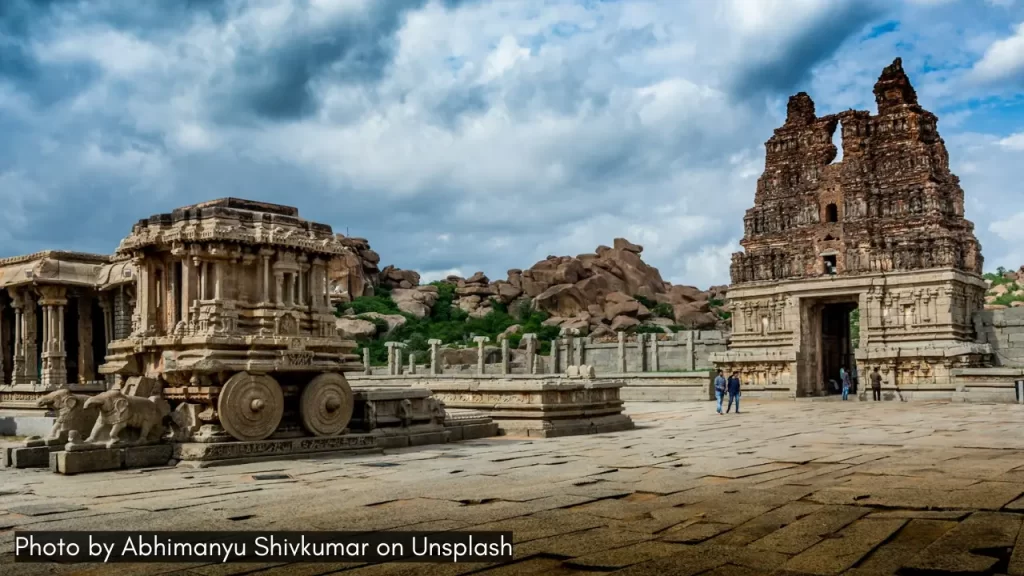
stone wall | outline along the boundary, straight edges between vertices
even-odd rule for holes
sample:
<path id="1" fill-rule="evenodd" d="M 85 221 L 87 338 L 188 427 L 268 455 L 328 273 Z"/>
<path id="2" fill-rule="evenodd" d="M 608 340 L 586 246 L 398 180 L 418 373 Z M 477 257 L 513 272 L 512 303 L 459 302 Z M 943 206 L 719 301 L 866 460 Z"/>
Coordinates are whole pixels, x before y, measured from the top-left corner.
<path id="1" fill-rule="evenodd" d="M 707 370 L 713 367 L 710 357 L 712 353 L 727 351 L 728 336 L 720 331 L 708 331 L 688 331 L 671 334 L 645 334 L 623 335 L 620 354 L 620 342 L 590 337 L 574 337 L 564 336 L 552 343 L 557 350 L 557 362 L 551 354 L 534 356 L 533 374 L 563 373 L 568 365 L 591 365 L 599 375 L 611 373 L 680 372 Z M 531 372 L 525 348 L 508 350 L 508 367 L 504 370 L 501 349 L 494 346 L 499 343 L 487 342 L 484 348 L 484 374 L 526 374 Z M 440 371 L 445 374 L 479 374 L 478 350 L 468 349 L 463 362 L 454 365 L 442 361 Z M 429 374 L 430 353 L 419 352 L 414 356 L 415 373 Z M 394 374 L 393 368 L 379 366 L 369 367 L 364 365 L 364 373 L 375 375 Z M 403 350 L 400 354 L 401 374 L 410 373 L 409 354 Z"/>
<path id="2" fill-rule="evenodd" d="M 987 310 L 975 314 L 974 321 L 978 342 L 990 345 L 993 355 L 993 364 L 1001 367 L 1024 368 L 1024 308 L 1009 308 L 998 310 Z"/>
<path id="3" fill-rule="evenodd" d="M 640 334 L 627 337 L 624 343 L 625 359 L 625 370 L 620 366 L 618 342 L 597 342 L 587 338 L 573 339 L 579 346 L 574 356 L 570 356 L 568 339 L 562 338 L 559 343 L 559 366 L 564 367 L 573 364 L 593 365 L 597 374 L 627 372 L 689 371 L 712 368 L 709 357 L 712 352 L 723 352 L 727 350 L 727 336 L 719 330 L 707 331 L 689 331 L 672 334 Z M 659 336 L 655 345 L 654 336 Z M 578 357 L 582 350 L 582 359 Z"/>

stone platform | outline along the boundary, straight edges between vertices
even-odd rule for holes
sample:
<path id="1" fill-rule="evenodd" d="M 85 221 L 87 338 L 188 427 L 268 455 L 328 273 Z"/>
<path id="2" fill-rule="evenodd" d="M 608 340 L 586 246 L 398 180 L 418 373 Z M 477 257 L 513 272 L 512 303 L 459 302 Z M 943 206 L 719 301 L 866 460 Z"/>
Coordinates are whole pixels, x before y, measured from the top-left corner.
<path id="1" fill-rule="evenodd" d="M 453 379 L 439 379 L 431 383 L 431 389 L 437 399 L 452 409 L 473 409 L 489 415 L 505 435 L 540 437 L 552 437 L 583 434 L 612 432 L 633 429 L 632 419 L 623 413 L 623 403 L 619 397 L 622 381 L 577 379 L 558 377 L 517 377 L 479 380 L 461 378 Z"/>
<path id="2" fill-rule="evenodd" d="M 187 443 L 174 444 L 172 457 L 179 461 L 177 466 L 199 468 L 227 464 L 237 464 L 322 455 L 360 454 L 381 452 L 374 435 L 366 434 L 347 434 L 333 437 L 300 438 L 243 442 Z"/>

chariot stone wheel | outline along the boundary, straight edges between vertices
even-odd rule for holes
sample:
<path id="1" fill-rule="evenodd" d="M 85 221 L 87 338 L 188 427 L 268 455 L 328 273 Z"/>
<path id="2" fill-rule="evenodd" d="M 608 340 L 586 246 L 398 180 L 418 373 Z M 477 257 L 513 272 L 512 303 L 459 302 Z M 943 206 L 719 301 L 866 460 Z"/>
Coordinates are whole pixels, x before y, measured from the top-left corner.
<path id="1" fill-rule="evenodd" d="M 282 418 L 284 407 L 284 398 L 281 388 L 275 379 L 265 374 L 252 374 L 248 372 L 240 372 L 230 377 L 220 391 L 217 408 L 221 425 L 233 437 L 242 441 L 256 441 L 265 439 L 276 430 Z"/>
<path id="2" fill-rule="evenodd" d="M 322 373 L 307 384 L 301 394 L 299 407 L 301 420 L 308 431 L 317 436 L 331 436 L 340 433 L 347 425 L 352 417 L 354 402 L 352 391 L 344 376 L 340 373 Z"/>

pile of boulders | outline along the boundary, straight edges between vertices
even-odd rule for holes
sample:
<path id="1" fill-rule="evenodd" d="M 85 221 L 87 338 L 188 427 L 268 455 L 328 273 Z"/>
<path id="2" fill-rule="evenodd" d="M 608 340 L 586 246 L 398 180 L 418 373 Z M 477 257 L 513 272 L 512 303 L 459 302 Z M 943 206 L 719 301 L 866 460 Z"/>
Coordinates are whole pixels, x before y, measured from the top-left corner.
<path id="1" fill-rule="evenodd" d="M 997 300 L 1008 295 L 1012 297 L 1009 303 L 1009 307 L 1020 307 L 1024 306 L 1024 289 L 1020 284 L 1024 279 L 1024 265 L 1017 271 L 1009 271 L 1003 273 L 1003 278 L 1010 282 L 994 285 L 993 287 L 991 280 L 986 280 L 988 287 L 985 298 L 985 309 L 992 310 L 1004 309 L 1008 306 L 1001 304 L 996 304 Z"/>
<path id="2" fill-rule="evenodd" d="M 727 312 L 729 307 L 724 303 L 726 287 L 722 286 L 704 292 L 694 287 L 673 285 L 663 280 L 658 270 L 648 265 L 640 258 L 643 247 L 620 238 L 614 241 L 613 247 L 599 246 L 594 253 L 575 256 L 550 256 L 526 270 L 508 270 L 508 280 L 491 282 L 480 271 L 468 279 L 451 276 L 446 281 L 456 284 L 456 305 L 473 315 L 484 315 L 492 310 L 492 301 L 508 305 L 510 309 L 522 300 L 528 300 L 532 308 L 544 311 L 552 317 L 546 323 L 571 330 L 600 335 L 633 328 L 642 324 L 666 327 L 674 325 L 695 329 L 720 327 L 723 322 L 718 311 Z M 657 315 L 636 298 L 663 305 Z M 712 303 L 718 304 L 717 311 L 712 309 Z"/>
<path id="3" fill-rule="evenodd" d="M 420 276 L 417 272 L 410 270 L 403 270 L 389 265 L 379 272 L 379 285 L 393 289 L 410 289 L 419 286 L 420 280 Z"/>
<path id="4" fill-rule="evenodd" d="M 480 271 L 467 278 L 450 276 L 444 281 L 454 285 L 455 298 L 452 304 L 474 317 L 482 317 L 493 311 L 497 303 L 514 312 L 524 307 L 545 312 L 550 316 L 545 324 L 600 337 L 643 326 L 657 326 L 667 332 L 674 326 L 689 329 L 728 329 L 722 313 L 729 311 L 725 286 L 717 286 L 705 291 L 691 286 L 673 285 L 662 278 L 658 269 L 648 265 L 641 258 L 643 247 L 618 237 L 611 247 L 601 245 L 592 253 L 575 256 L 550 256 L 525 270 L 510 269 L 505 280 L 492 281 Z M 436 286 L 419 286 L 420 276 L 414 271 L 388 266 L 376 273 L 379 257 L 363 239 L 346 238 L 342 241 L 353 251 L 343 262 L 350 270 L 345 274 L 335 271 L 331 279 L 354 279 L 347 282 L 362 287 L 346 289 L 346 294 L 352 297 L 371 294 L 374 286 L 390 288 L 393 299 L 402 312 L 421 318 L 429 315 L 438 298 Z M 338 328 L 347 334 L 362 334 L 370 330 L 366 325 L 354 322 Z M 389 326 L 396 320 L 388 318 Z"/>

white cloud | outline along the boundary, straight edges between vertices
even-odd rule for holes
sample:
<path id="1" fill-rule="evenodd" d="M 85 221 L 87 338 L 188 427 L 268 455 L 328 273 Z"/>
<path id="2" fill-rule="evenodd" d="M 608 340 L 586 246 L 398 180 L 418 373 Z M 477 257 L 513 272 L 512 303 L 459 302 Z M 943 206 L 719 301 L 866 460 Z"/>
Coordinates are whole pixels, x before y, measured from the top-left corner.
<path id="1" fill-rule="evenodd" d="M 1015 33 L 1011 36 L 998 40 L 991 44 L 982 57 L 973 68 L 973 73 L 977 79 L 987 82 L 995 82 L 1009 80 L 1018 76 L 1024 76 L 1024 21 L 1016 26 Z"/>
<path id="2" fill-rule="evenodd" d="M 103 77 L 42 111 L 28 94 L 0 81 L 0 109 L 20 119 L 19 132 L 3 134 L 18 147 L 21 177 L 55 199 L 101 188 L 132 218 L 201 199 L 198 194 L 242 194 L 301 206 L 304 215 L 366 236 L 386 263 L 420 270 L 425 281 L 480 270 L 500 279 L 507 268 L 526 268 L 550 254 L 580 254 L 622 236 L 645 246 L 644 258 L 674 282 L 701 285 L 728 282 L 728 262 L 765 161 L 763 143 L 781 122 L 788 93 L 807 88 L 822 113 L 873 106 L 872 86 L 882 66 L 901 54 L 926 107 L 939 113 L 955 171 L 962 176 L 971 212 L 991 258 L 1003 258 L 1006 242 L 987 225 L 1024 208 L 1004 201 L 1012 186 L 1021 135 L 956 137 L 986 111 L 946 113 L 966 97 L 951 80 L 979 58 L 978 70 L 1009 62 L 995 29 L 942 16 L 946 10 L 968 10 L 968 3 L 927 11 L 912 2 L 888 5 L 900 29 L 869 41 L 860 41 L 858 28 L 835 27 L 859 3 L 818 0 L 732 0 L 725 2 L 538 3 L 534 0 L 477 1 L 450 7 L 437 0 L 394 18 L 395 31 L 359 36 L 392 4 L 361 0 L 265 0 L 234 4 L 219 18 L 194 17 L 179 27 L 153 31 L 85 21 L 87 14 L 62 19 L 31 43 L 46 65 L 99 64 Z M 257 95 L 267 101 L 310 94 L 319 106 L 306 115 L 259 116 L 237 89 L 289 81 L 292 90 Z M 324 55 L 322 37 L 355 46 L 352 58 Z M 377 61 L 378 69 L 341 73 L 341 64 Z M 816 46 L 832 42 L 836 33 L 849 38 L 834 56 Z M 762 93 L 757 82 L 774 82 L 778 71 L 792 78 Z M 752 89 L 737 94 L 736 77 L 752 76 Z M 918 72 L 924 62 L 955 70 Z M 26 223 L 42 217 L 26 208 Z M 74 159 L 55 168 L 54 157 Z"/>
<path id="3" fill-rule="evenodd" d="M 163 62 L 163 54 L 159 48 L 130 34 L 110 29 L 97 29 L 80 31 L 58 37 L 55 42 L 37 44 L 34 51 L 42 61 L 47 63 L 58 62 L 91 61 L 99 64 L 107 73 L 118 76 L 128 76 L 161 66 Z"/>
<path id="4" fill-rule="evenodd" d="M 1024 131 L 1019 133 L 1016 133 L 1000 140 L 999 145 L 1006 149 L 1024 151 Z"/>

